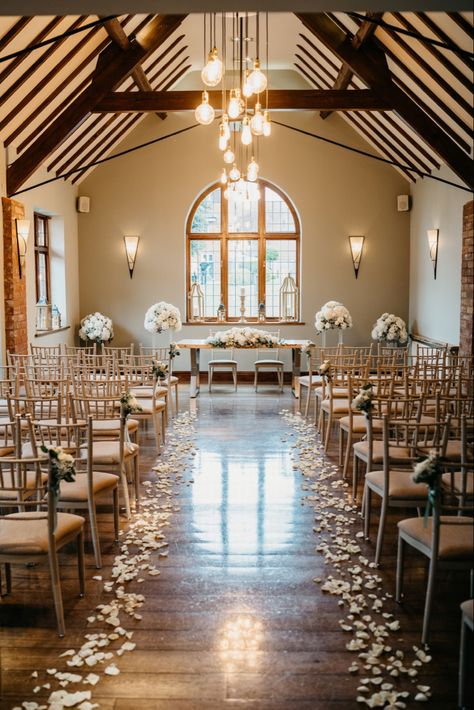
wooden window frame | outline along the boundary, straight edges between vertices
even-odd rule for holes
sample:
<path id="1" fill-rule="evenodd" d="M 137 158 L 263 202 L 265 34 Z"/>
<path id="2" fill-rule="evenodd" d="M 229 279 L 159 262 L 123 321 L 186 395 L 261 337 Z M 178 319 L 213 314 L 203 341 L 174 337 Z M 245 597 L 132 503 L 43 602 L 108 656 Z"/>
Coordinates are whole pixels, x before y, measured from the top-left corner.
<path id="1" fill-rule="evenodd" d="M 299 219 L 295 209 L 288 197 L 276 185 L 264 180 L 259 180 L 258 185 L 262 194 L 258 206 L 258 231 L 247 233 L 228 233 L 228 222 L 227 201 L 224 196 L 224 189 L 221 183 L 214 183 L 199 195 L 190 212 L 186 226 L 186 294 L 189 294 L 191 287 L 191 241 L 205 240 L 220 241 L 221 261 L 221 288 L 226 314 L 226 323 L 235 323 L 239 321 L 239 317 L 228 317 L 228 242 L 235 240 L 258 240 L 258 303 L 265 302 L 266 266 L 266 242 L 274 240 L 294 240 L 296 244 L 296 283 L 300 290 L 300 238 L 301 232 Z M 280 196 L 289 209 L 294 221 L 295 227 L 295 232 L 265 232 L 265 195 L 264 191 L 267 187 Z M 200 233 L 191 231 L 193 219 L 203 200 L 216 189 L 220 189 L 221 205 L 221 232 Z M 204 317 L 204 322 L 209 323 L 217 322 L 217 315 Z M 265 323 L 278 323 L 279 319 L 275 317 L 266 317 Z M 258 323 L 258 317 L 247 317 L 247 321 L 251 323 Z M 187 320 L 190 320 L 188 297 L 186 300 L 186 308 Z"/>
<path id="2" fill-rule="evenodd" d="M 34 239 L 35 261 L 36 302 L 38 302 L 40 297 L 39 276 L 39 256 L 44 254 L 45 260 L 46 284 L 46 301 L 49 305 L 51 302 L 51 291 L 50 268 L 50 231 L 49 226 L 51 217 L 38 213 L 34 213 Z M 44 238 L 44 245 L 38 245 L 38 226 L 40 222 L 43 224 Z"/>

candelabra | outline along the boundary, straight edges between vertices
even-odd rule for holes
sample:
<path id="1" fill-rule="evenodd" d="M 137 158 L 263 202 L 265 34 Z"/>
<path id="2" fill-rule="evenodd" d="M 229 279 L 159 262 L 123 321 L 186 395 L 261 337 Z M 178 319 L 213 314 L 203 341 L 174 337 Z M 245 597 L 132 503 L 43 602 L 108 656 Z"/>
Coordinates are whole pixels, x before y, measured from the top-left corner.
<path id="1" fill-rule="evenodd" d="M 240 312 L 241 316 L 239 322 L 243 323 L 246 322 L 245 313 L 245 293 L 242 288 L 242 291 L 240 297 Z"/>

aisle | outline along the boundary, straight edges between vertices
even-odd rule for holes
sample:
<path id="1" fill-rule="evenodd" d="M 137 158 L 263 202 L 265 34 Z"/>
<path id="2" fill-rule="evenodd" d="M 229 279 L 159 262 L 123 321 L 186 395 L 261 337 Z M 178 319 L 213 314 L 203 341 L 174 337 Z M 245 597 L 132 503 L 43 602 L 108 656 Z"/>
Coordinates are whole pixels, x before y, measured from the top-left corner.
<path id="1" fill-rule="evenodd" d="M 349 638 L 340 628 L 341 612 L 337 597 L 323 593 L 315 578 L 325 581 L 330 571 L 316 548 L 314 513 L 310 504 L 311 491 L 296 467 L 295 430 L 279 413 L 283 407 L 293 412 L 297 404 L 287 390 L 282 396 L 269 389 L 256 395 L 250 387 L 242 386 L 235 395 L 218 386 L 211 397 L 203 392 L 196 401 L 182 397 L 182 408 L 198 414 L 194 424 L 197 448 L 191 467 L 182 480 L 162 486 L 169 554 L 152 558 L 161 574 L 130 582 L 126 590 L 145 595 L 139 619 L 126 619 L 125 628 L 133 631 L 134 650 L 113 659 L 121 673 L 112 677 L 103 675 L 103 668 L 93 667 L 101 680 L 92 690 L 92 702 L 107 710 L 210 710 L 235 706 L 260 710 L 338 710 L 355 707 L 362 672 L 356 677 L 347 670 L 356 657 L 344 648 Z M 87 621 L 97 604 L 110 601 L 102 586 L 109 578 L 117 547 L 112 544 L 112 528 L 108 522 L 102 535 L 105 549 L 103 570 L 95 571 L 89 549 L 87 560 L 87 597 L 78 601 L 73 554 L 62 554 L 63 591 L 66 610 L 67 638 L 56 637 L 46 570 L 22 570 L 17 577 L 15 598 L 0 606 L 1 710 L 7 710 L 26 700 L 44 703 L 51 689 L 43 689 L 34 697 L 32 687 L 48 679 L 47 668 L 84 673 L 83 669 L 67 668 L 63 651 L 80 647 L 84 634 L 101 630 Z M 457 616 L 455 611 L 439 618 L 440 597 L 433 618 L 437 641 L 433 662 L 423 668 L 424 682 L 434 686 L 435 694 L 429 708 L 453 707 L 457 661 Z M 405 648 L 419 642 L 421 599 L 415 599 L 422 587 L 420 568 L 413 566 L 410 573 L 410 607 L 400 615 Z M 156 482 L 151 431 L 141 442 L 142 481 Z M 393 572 L 381 573 L 383 589 L 393 591 Z M 393 570 L 393 535 L 388 535 L 387 569 Z M 163 458 L 164 471 L 173 456 L 174 443 Z M 32 587 L 43 590 L 32 609 Z M 194 435 L 184 427 L 183 440 L 191 443 Z M 363 553 L 372 559 L 372 549 L 362 542 Z M 88 686 L 71 684 L 67 690 L 84 690 Z M 33 671 L 39 671 L 39 680 L 30 678 Z M 440 595 L 451 586 L 441 584 Z M 449 609 L 455 609 L 456 601 L 449 600 Z M 357 520 L 352 535 L 361 528 Z M 399 613 L 393 602 L 390 609 Z"/>

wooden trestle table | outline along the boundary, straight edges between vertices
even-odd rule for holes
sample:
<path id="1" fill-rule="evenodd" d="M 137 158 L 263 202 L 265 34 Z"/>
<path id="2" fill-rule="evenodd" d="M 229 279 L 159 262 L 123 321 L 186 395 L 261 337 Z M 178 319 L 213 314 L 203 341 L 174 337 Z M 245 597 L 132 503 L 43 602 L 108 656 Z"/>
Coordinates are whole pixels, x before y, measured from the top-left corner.
<path id="1" fill-rule="evenodd" d="M 200 387 L 200 353 L 201 349 L 213 349 L 213 346 L 207 343 L 205 339 L 184 339 L 177 343 L 179 348 L 190 350 L 191 365 L 190 388 L 190 397 L 194 398 L 198 396 Z M 307 340 L 283 339 L 276 348 L 292 350 L 292 391 L 296 398 L 299 398 L 299 383 L 298 379 L 300 375 L 301 361 L 301 349 L 307 342 Z M 264 350 L 264 348 L 258 348 L 258 345 L 253 347 L 235 347 L 234 351 L 242 350 L 257 349 Z M 215 348 L 221 350 L 223 348 Z"/>

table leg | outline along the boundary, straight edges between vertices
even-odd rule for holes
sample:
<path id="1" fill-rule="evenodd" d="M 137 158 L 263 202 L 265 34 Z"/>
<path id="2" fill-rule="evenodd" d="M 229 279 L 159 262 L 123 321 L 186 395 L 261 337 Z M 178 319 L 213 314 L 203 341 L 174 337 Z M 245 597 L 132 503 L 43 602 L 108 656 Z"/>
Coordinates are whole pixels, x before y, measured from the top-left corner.
<path id="1" fill-rule="evenodd" d="M 296 348 L 292 348 L 292 391 L 295 397 L 295 398 L 299 399 L 300 395 L 300 390 L 299 379 L 301 371 L 301 351 L 300 346 Z"/>
<path id="2" fill-rule="evenodd" d="M 197 397 L 199 393 L 200 385 L 199 379 L 200 373 L 200 367 L 199 363 L 200 359 L 200 349 L 196 348 L 191 348 L 190 351 L 191 365 L 190 388 L 190 397 L 193 398 Z"/>

